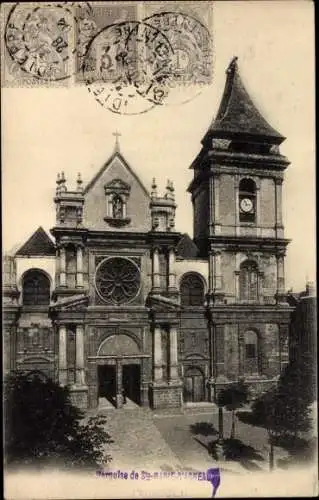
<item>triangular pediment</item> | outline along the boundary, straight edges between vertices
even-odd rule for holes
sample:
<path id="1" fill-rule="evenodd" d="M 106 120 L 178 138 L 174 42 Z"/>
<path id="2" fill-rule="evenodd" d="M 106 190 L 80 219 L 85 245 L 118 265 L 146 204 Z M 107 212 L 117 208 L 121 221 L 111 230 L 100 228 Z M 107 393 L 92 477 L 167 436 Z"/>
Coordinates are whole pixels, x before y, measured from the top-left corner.
<path id="1" fill-rule="evenodd" d="M 139 178 L 119 151 L 115 151 L 109 159 L 102 167 L 88 184 L 84 191 L 85 204 L 84 202 L 83 223 L 88 230 L 105 231 L 145 232 L 150 230 L 151 226 L 150 203 L 150 195 Z M 114 199 L 120 199 L 121 208 L 120 212 L 121 216 L 114 216 L 115 211 L 112 203 Z"/>
<path id="2" fill-rule="evenodd" d="M 96 184 L 106 170 L 113 166 L 117 164 L 125 168 L 134 178 L 139 184 L 145 194 L 149 197 L 149 193 L 143 184 L 129 164 L 122 155 L 119 151 L 115 151 L 107 161 L 101 168 L 88 184 L 84 190 L 84 195 L 90 191 L 92 187 Z M 120 179 L 115 179 L 110 182 L 117 182 L 119 181 L 127 185 L 125 182 Z"/>

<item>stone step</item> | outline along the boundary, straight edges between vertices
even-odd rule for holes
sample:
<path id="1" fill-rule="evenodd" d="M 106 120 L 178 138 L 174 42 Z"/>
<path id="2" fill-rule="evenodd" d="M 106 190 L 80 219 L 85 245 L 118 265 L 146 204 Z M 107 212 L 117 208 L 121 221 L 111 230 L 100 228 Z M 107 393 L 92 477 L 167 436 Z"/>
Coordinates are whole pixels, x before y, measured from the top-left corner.
<path id="1" fill-rule="evenodd" d="M 188 403 L 183 406 L 183 413 L 186 414 L 209 413 L 214 413 L 218 412 L 218 408 L 216 404 L 207 402 L 202 402 L 204 403 Z"/>

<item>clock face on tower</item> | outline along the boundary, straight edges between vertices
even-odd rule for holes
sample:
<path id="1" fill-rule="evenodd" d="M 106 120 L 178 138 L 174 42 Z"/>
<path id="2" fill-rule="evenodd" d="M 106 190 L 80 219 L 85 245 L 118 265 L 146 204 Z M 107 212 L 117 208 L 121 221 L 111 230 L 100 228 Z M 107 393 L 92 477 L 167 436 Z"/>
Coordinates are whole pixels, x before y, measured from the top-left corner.
<path id="1" fill-rule="evenodd" d="M 240 206 L 241 210 L 245 213 L 249 213 L 253 212 L 253 203 L 251 199 L 249 198 L 242 198 L 240 202 Z"/>

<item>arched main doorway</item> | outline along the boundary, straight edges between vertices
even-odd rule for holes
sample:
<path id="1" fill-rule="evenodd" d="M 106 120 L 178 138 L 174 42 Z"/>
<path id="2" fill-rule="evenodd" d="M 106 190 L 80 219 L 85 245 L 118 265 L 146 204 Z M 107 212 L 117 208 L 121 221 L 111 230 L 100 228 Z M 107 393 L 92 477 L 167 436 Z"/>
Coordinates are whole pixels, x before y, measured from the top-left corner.
<path id="1" fill-rule="evenodd" d="M 184 402 L 200 402 L 205 400 L 205 382 L 204 375 L 202 371 L 199 367 L 190 367 L 185 370 L 184 379 L 183 396 Z"/>
<path id="2" fill-rule="evenodd" d="M 130 335 L 121 333 L 121 334 L 112 335 L 108 337 L 103 341 L 98 350 L 98 398 L 104 398 L 110 402 L 113 406 L 120 407 L 129 402 L 140 405 L 141 401 L 141 356 L 140 347 L 135 339 Z"/>

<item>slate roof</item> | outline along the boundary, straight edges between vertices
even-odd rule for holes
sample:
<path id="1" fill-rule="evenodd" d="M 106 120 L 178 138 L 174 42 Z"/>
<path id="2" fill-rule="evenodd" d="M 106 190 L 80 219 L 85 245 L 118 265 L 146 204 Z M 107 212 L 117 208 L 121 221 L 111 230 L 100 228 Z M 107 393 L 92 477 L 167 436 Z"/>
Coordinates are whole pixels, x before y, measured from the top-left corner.
<path id="1" fill-rule="evenodd" d="M 230 133 L 252 135 L 267 138 L 271 138 L 276 143 L 281 143 L 285 138 L 270 125 L 261 114 L 256 107 L 244 86 L 239 73 L 237 61 L 237 57 L 234 57 L 226 71 L 227 77 L 224 91 L 218 112 L 216 118 L 211 124 L 207 133 L 221 134 L 223 136 Z"/>
<path id="2" fill-rule="evenodd" d="M 199 249 L 187 233 L 186 233 L 184 234 L 183 234 L 176 248 L 177 256 L 181 257 L 185 259 L 192 259 L 197 257 L 199 252 Z"/>
<path id="3" fill-rule="evenodd" d="M 53 242 L 41 226 L 40 226 L 24 244 L 20 248 L 15 254 L 17 256 L 48 256 L 55 255 L 55 246 Z"/>

